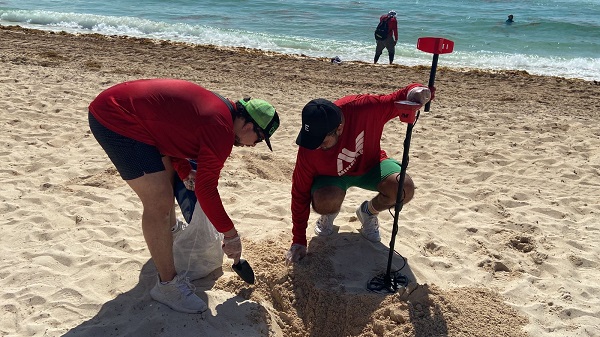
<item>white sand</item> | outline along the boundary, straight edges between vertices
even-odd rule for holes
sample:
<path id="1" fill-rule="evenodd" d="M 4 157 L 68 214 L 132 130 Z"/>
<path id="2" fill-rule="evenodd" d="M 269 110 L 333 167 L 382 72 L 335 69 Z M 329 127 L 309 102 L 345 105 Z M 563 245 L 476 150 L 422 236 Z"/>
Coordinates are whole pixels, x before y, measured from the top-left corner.
<path id="1" fill-rule="evenodd" d="M 344 95 L 364 92 L 388 93 L 413 81 L 427 83 L 428 67 L 375 66 L 363 63 L 330 64 L 329 60 L 261 54 L 255 51 L 214 49 L 119 38 L 84 37 L 2 28 L 0 32 L 0 199 L 0 336 L 505 336 L 599 336 L 600 326 L 600 223 L 600 84 L 515 73 L 458 72 L 440 68 L 436 82 L 438 92 L 430 113 L 422 114 L 414 130 L 408 171 L 418 187 L 414 200 L 402 210 L 395 249 L 409 260 L 403 271 L 417 282 L 393 295 L 383 296 L 365 291 L 367 280 L 385 271 L 393 218 L 388 214 L 380 215 L 383 241 L 379 245 L 368 242 L 359 235 L 354 209 L 373 193 L 352 189 L 335 224 L 337 233 L 326 239 L 312 237 L 313 212 L 309 229 L 309 256 L 293 269 L 285 267 L 283 256 L 291 241 L 290 182 L 297 149 L 295 142 L 302 106 L 312 98 L 336 99 Z M 272 101 L 281 115 L 282 125 L 273 138 L 273 154 L 262 147 L 234 150 L 221 175 L 220 190 L 225 206 L 243 236 L 244 256 L 256 271 L 256 285 L 245 285 L 229 268 L 231 261 L 224 261 L 224 269 L 197 283 L 199 295 L 209 302 L 210 312 L 200 315 L 177 313 L 150 299 L 148 292 L 155 280 L 155 270 L 140 230 L 141 202 L 118 175 L 87 127 L 87 104 L 102 90 L 121 81 L 153 77 L 173 77 L 191 80 L 232 99 L 247 95 Z M 406 126 L 398 121 L 389 122 L 381 143 L 391 156 L 401 160 Z"/>

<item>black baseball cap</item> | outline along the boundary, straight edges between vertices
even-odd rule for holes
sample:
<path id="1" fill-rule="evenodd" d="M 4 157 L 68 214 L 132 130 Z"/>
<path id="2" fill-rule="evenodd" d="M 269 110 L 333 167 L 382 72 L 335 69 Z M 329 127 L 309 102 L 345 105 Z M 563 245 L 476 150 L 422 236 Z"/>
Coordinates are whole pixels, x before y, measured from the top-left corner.
<path id="1" fill-rule="evenodd" d="M 296 140 L 296 144 L 311 150 L 317 149 L 322 143 L 327 135 L 338 127 L 341 123 L 341 119 L 342 113 L 340 108 L 332 102 L 325 99 L 320 98 L 312 100 L 306 104 L 302 111 L 302 128 Z"/>

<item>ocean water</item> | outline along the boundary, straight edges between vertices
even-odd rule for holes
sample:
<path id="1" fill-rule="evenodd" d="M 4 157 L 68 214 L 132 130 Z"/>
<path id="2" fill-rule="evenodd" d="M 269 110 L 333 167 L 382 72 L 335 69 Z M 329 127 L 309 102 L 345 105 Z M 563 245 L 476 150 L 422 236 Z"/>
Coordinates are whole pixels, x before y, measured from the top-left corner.
<path id="1" fill-rule="evenodd" d="M 301 54 L 317 57 L 339 57 L 344 61 L 356 60 L 372 62 L 375 45 L 373 35 L 379 16 L 393 9 L 398 12 L 399 36 L 394 63 L 408 65 L 431 65 L 432 55 L 416 50 L 417 38 L 426 36 L 441 37 L 454 41 L 454 53 L 440 55 L 438 66 L 501 70 L 524 70 L 532 74 L 600 80 L 600 0 L 409 0 L 405 1 L 331 0 L 327 1 L 307 0 L 124 0 L 120 1 L 78 0 L 0 0 L 0 25 L 17 25 L 30 28 L 78 33 L 90 32 L 111 35 L 122 35 L 205 44 L 246 47 L 291 54 Z M 510 26 L 504 23 L 509 14 L 513 14 L 515 22 Z M 379 61 L 382 65 L 387 62 L 386 51 Z"/>

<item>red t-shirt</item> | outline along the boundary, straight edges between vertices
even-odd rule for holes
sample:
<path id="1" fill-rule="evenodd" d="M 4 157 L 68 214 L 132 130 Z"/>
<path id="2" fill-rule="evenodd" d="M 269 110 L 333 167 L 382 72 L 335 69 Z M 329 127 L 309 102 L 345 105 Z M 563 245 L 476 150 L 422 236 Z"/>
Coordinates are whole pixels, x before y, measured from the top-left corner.
<path id="1" fill-rule="evenodd" d="M 233 223 L 225 211 L 217 188 L 220 172 L 232 150 L 235 138 L 232 116 L 228 107 L 222 100 L 210 91 L 196 84 L 187 81 L 172 79 L 147 79 L 127 82 L 116 85 L 100 93 L 89 106 L 89 110 L 102 125 L 119 134 L 153 146 L 157 147 L 161 154 L 172 157 L 174 166 L 182 179 L 186 178 L 191 169 L 187 159 L 195 159 L 198 165 L 195 186 L 195 193 L 201 206 L 208 218 L 219 232 L 225 232 L 233 228 Z"/>
<path id="2" fill-rule="evenodd" d="M 386 14 L 380 17 L 380 22 L 389 17 L 388 26 L 388 37 L 393 35 L 394 36 L 394 40 L 397 41 L 398 39 L 397 21 L 396 17 L 390 17 Z"/>
<path id="3" fill-rule="evenodd" d="M 311 189 L 314 178 L 318 176 L 357 176 L 365 174 L 381 161 L 387 158 L 387 154 L 380 148 L 380 142 L 385 124 L 393 118 L 400 116 L 400 111 L 394 105 L 394 101 L 405 100 L 410 89 L 423 85 L 415 83 L 388 95 L 373 95 L 367 94 L 346 96 L 334 102 L 342 111 L 344 118 L 344 127 L 336 145 L 329 150 L 310 150 L 299 146 L 292 182 L 292 200 L 291 207 L 293 227 L 293 243 L 307 245 L 306 230 L 310 213 Z"/>

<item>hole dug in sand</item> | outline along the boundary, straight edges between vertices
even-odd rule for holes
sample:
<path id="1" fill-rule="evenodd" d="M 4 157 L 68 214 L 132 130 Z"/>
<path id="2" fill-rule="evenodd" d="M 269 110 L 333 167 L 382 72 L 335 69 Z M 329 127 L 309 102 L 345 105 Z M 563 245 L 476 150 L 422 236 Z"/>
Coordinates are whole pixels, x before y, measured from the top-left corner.
<path id="1" fill-rule="evenodd" d="M 261 304 L 271 315 L 259 315 L 271 320 L 269 336 L 301 337 L 390 336 L 527 336 L 521 327 L 528 322 L 504 302 L 498 294 L 486 289 L 472 288 L 459 288 L 443 290 L 434 285 L 412 283 L 393 294 L 385 295 L 370 292 L 365 288 L 376 261 L 387 262 L 387 249 L 384 245 L 374 248 L 356 237 L 357 233 L 338 234 L 336 239 L 327 241 L 314 238 L 309 242 L 309 255 L 293 267 L 285 267 L 283 255 L 288 248 L 287 239 L 269 240 L 260 243 L 244 242 L 244 253 L 256 273 L 256 283 L 252 287 L 236 277 L 222 278 L 217 281 L 215 288 L 224 290 Z M 407 265 L 407 271 L 412 275 Z"/>

